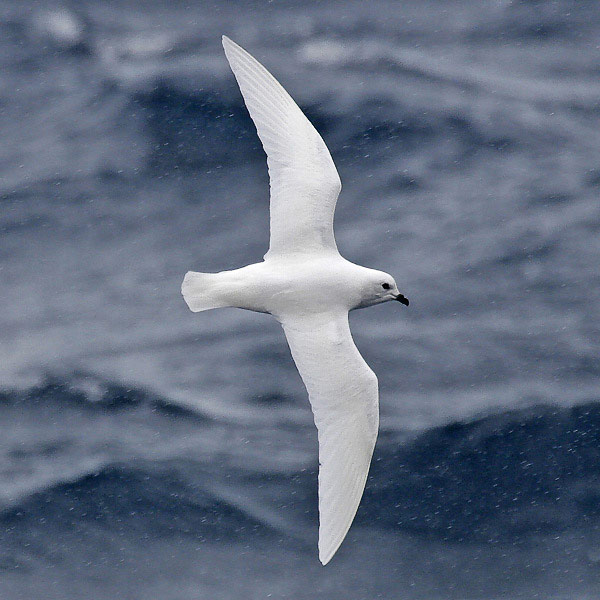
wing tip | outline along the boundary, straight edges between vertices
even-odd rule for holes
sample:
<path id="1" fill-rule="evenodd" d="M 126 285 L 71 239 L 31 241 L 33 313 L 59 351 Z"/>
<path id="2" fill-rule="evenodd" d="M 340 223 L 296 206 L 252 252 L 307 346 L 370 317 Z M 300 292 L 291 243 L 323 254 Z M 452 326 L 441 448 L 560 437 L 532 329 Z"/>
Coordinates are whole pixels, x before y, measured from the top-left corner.
<path id="1" fill-rule="evenodd" d="M 238 62 L 240 56 L 243 57 L 249 57 L 252 61 L 257 62 L 247 51 L 226 35 L 224 33 L 222 36 L 222 45 L 227 59 L 230 64 L 231 68 L 235 71 L 233 64 Z"/>
<path id="2" fill-rule="evenodd" d="M 231 40 L 227 35 L 223 34 L 221 38 L 222 44 L 223 47 L 226 54 L 229 50 L 233 50 L 237 48 L 238 47 L 236 43 Z"/>
<path id="3" fill-rule="evenodd" d="M 354 500 L 347 506 L 351 508 L 347 513 L 345 520 L 339 521 L 334 525 L 332 535 L 330 523 L 324 529 L 324 516 L 319 506 L 320 520 L 318 548 L 319 552 L 319 559 L 324 567 L 331 560 L 338 550 L 345 539 L 349 531 L 357 513 L 366 485 L 371 458 L 370 455 L 364 475 L 355 488 Z M 319 495 L 321 498 L 321 488 L 319 488 Z"/>
<path id="4" fill-rule="evenodd" d="M 319 540 L 318 544 L 319 558 L 324 567 L 330 561 L 337 552 L 347 535 L 356 514 L 358 507 L 358 502 L 356 508 L 351 512 L 344 525 L 338 529 L 337 535 L 326 535 L 321 525 L 319 529 Z M 362 492 L 359 497 L 359 501 L 362 496 Z"/>
<path id="5" fill-rule="evenodd" d="M 328 564 L 339 549 L 347 534 L 349 527 L 346 531 L 337 541 L 332 544 L 331 543 L 326 545 L 320 538 L 319 540 L 319 559 L 323 566 Z"/>
<path id="6" fill-rule="evenodd" d="M 226 53 L 227 53 L 228 50 L 242 50 L 242 48 L 235 42 L 230 38 L 227 35 L 223 34 L 221 39 L 223 47 Z"/>
<path id="7" fill-rule="evenodd" d="M 319 551 L 319 560 L 322 564 L 322 566 L 326 566 L 331 560 L 336 551 L 327 553 Z"/>

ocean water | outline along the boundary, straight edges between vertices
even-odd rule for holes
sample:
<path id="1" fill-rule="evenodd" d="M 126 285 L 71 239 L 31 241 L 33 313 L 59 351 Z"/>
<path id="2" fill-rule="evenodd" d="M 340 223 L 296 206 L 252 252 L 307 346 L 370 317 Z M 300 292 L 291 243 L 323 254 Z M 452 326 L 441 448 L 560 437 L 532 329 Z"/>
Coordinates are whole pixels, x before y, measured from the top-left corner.
<path id="1" fill-rule="evenodd" d="M 600 593 L 600 3 L 582 0 L 468 0 L 196 3 L 128 0 L 24 3 L 0 1 L 0 294 L 0 598 L 11 600 L 88 600 L 313 599 L 593 599 Z M 336 214 L 337 244 L 347 259 L 392 273 L 411 306 L 385 305 L 350 314 L 356 344 L 380 378 L 382 425 L 367 488 L 354 525 L 334 560 L 324 569 L 317 560 L 317 446 L 307 398 L 279 325 L 269 316 L 231 309 L 193 315 L 178 292 L 186 270 L 217 271 L 259 261 L 268 247 L 268 182 L 264 155 L 219 42 L 223 32 L 248 49 L 275 74 L 322 133 L 344 183 Z"/>

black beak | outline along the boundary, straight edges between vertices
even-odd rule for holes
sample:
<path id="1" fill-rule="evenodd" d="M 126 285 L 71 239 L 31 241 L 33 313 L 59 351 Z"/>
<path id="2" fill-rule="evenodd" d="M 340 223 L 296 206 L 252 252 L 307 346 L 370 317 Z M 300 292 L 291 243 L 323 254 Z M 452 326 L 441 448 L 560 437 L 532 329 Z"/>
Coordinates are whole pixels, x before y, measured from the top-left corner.
<path id="1" fill-rule="evenodd" d="M 404 295 L 400 294 L 399 294 L 395 299 L 400 302 L 406 306 L 409 306 L 409 301 Z"/>

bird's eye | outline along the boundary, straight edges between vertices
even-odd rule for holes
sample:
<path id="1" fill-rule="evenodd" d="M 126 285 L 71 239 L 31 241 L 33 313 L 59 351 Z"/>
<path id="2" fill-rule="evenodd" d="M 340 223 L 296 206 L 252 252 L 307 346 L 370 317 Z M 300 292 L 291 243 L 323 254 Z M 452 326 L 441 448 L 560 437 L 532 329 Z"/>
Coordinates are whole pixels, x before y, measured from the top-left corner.
<path id="1" fill-rule="evenodd" d="M 391 286 L 390 285 L 389 283 L 383 283 L 381 284 L 383 289 L 388 290 L 389 290 Z"/>

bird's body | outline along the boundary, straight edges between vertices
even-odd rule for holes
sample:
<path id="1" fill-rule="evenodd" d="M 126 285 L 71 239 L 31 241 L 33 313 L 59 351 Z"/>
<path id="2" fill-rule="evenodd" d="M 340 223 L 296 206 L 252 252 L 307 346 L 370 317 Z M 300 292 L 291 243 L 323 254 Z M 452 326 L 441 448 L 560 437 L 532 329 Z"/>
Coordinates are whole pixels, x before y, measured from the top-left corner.
<path id="1" fill-rule="evenodd" d="M 334 310 L 347 311 L 379 303 L 383 295 L 395 300 L 396 295 L 391 290 L 386 294 L 369 294 L 370 282 L 374 281 L 380 285 L 388 276 L 384 273 L 354 264 L 337 254 L 327 256 L 294 255 L 289 257 L 267 258 L 262 262 L 246 266 L 239 269 L 212 274 L 208 283 L 204 274 L 188 273 L 182 287 L 185 296 L 198 297 L 203 293 L 208 294 L 211 300 L 228 307 L 234 307 L 271 314 L 281 321 L 288 315 L 309 314 Z"/>
<path id="2" fill-rule="evenodd" d="M 348 311 L 392 300 L 408 303 L 389 274 L 350 263 L 339 254 L 333 234 L 333 215 L 341 185 L 334 163 L 321 137 L 288 94 L 266 69 L 244 50 L 224 36 L 224 48 L 266 152 L 271 184 L 270 223 L 270 247 L 263 262 L 220 273 L 186 273 L 181 292 L 193 312 L 224 307 L 235 307 L 271 314 L 282 324 L 292 355 L 308 391 L 319 437 L 319 559 L 326 565 L 343 540 L 352 522 L 362 496 L 377 435 L 379 418 L 377 378 L 360 355 L 352 339 L 348 322 Z"/>

